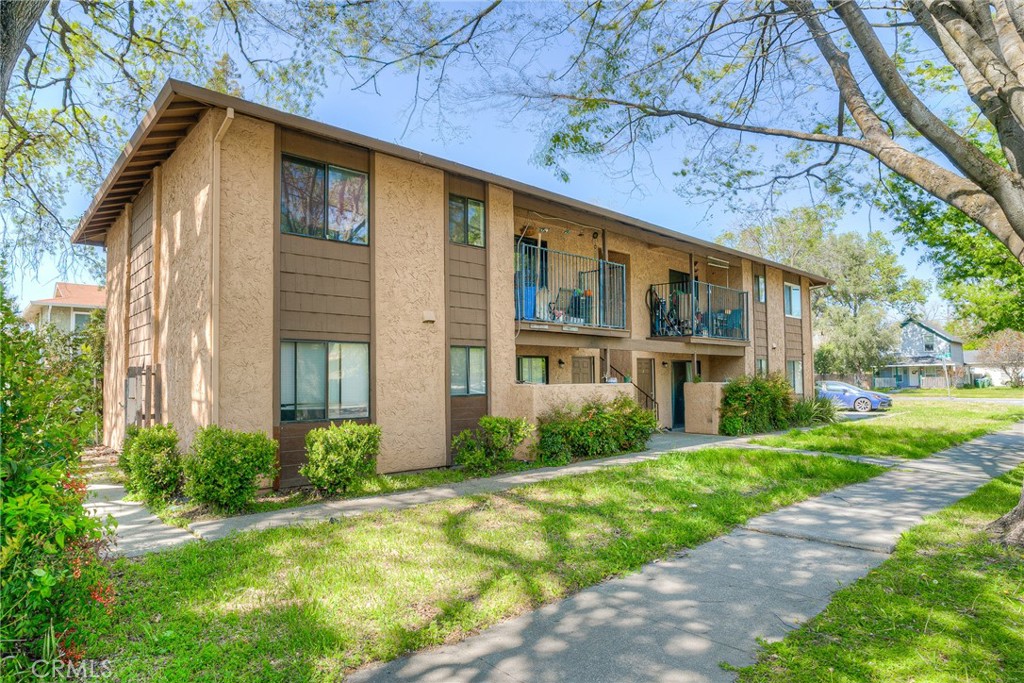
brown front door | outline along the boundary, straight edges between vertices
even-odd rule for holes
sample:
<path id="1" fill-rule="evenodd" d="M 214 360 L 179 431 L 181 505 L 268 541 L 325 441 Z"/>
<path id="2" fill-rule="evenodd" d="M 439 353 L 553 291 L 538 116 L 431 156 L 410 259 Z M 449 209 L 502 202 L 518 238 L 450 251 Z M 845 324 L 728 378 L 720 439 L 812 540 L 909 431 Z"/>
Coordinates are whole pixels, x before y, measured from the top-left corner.
<path id="1" fill-rule="evenodd" d="M 649 410 L 654 410 L 654 402 L 655 390 L 653 365 L 655 360 L 648 358 L 637 358 L 636 384 L 639 390 L 638 402 L 645 408 Z"/>
<path id="2" fill-rule="evenodd" d="M 594 358 L 591 356 L 574 356 L 572 359 L 572 383 L 577 384 L 586 383 L 594 383 Z"/>

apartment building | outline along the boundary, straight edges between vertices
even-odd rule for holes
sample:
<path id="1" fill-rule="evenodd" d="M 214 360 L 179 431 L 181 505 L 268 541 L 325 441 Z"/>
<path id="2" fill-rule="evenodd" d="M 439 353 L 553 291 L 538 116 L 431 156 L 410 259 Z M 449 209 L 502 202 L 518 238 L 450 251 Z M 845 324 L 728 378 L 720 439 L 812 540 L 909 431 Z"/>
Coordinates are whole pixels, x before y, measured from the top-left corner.
<path id="1" fill-rule="evenodd" d="M 184 83 L 169 81 L 106 178 L 73 237 L 76 243 L 106 246 L 109 343 L 107 352 L 104 438 L 109 445 L 119 445 L 127 423 L 173 422 L 186 447 L 197 429 L 207 424 L 265 432 L 280 440 L 281 486 L 299 485 L 304 436 L 311 428 L 342 419 L 376 422 L 383 432 L 379 471 L 396 472 L 447 465 L 449 437 L 485 414 L 534 418 L 555 406 L 627 394 L 656 410 L 664 428 L 686 429 L 683 385 L 698 378 L 714 382 L 753 372 L 784 372 L 799 395 L 813 388 L 809 291 L 825 279 L 489 173 Z"/>

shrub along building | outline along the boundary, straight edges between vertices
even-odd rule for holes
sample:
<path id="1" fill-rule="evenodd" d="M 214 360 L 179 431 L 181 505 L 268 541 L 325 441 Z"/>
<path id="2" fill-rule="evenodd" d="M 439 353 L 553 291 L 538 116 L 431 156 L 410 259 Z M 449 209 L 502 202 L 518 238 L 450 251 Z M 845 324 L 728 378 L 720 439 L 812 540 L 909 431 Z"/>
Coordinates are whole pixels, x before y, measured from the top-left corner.
<path id="1" fill-rule="evenodd" d="M 809 291 L 825 279 L 501 177 L 184 83 L 168 82 L 110 172 L 74 235 L 74 242 L 107 247 L 108 334 L 104 442 L 117 447 L 128 423 L 174 422 L 186 448 L 198 428 L 208 424 L 265 432 L 280 440 L 281 485 L 299 484 L 305 432 L 333 420 L 373 421 L 382 427 L 380 472 L 404 471 L 448 465 L 450 437 L 486 414 L 534 418 L 553 407 L 626 393 L 656 411 L 663 427 L 685 429 L 684 383 L 696 380 L 718 381 L 753 372 L 784 372 L 798 395 L 813 387 Z"/>

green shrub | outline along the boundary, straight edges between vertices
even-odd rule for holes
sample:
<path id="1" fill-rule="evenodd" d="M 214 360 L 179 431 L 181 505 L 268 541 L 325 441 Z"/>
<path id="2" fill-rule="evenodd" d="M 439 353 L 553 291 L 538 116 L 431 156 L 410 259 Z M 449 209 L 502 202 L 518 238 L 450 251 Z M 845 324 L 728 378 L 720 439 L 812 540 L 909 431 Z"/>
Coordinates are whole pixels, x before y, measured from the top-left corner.
<path id="1" fill-rule="evenodd" d="M 475 475 L 487 475 L 506 469 L 513 461 L 516 450 L 533 431 L 533 426 L 524 419 L 489 416 L 479 418 L 477 430 L 465 430 L 454 437 L 452 443 L 452 450 L 455 463 Z"/>
<path id="2" fill-rule="evenodd" d="M 253 502 L 261 478 L 277 476 L 277 442 L 260 432 L 236 432 L 212 425 L 202 429 L 196 434 L 189 452 L 183 460 L 185 494 L 197 503 L 208 505 L 221 512 L 236 512 L 242 510 Z"/>
<path id="3" fill-rule="evenodd" d="M 84 509 L 86 482 L 80 471 L 80 449 L 89 439 L 95 416 L 85 420 L 82 393 L 92 379 L 79 375 L 77 367 L 67 366 L 64 374 L 54 371 L 44 359 L 43 340 L 16 315 L 11 301 L 0 286 L 0 407 L 0 488 L 0 657 L 3 680 L 31 679 L 31 661 L 43 657 L 74 661 L 88 654 L 83 650 L 84 636 L 114 599 L 105 564 L 98 558 L 113 528 Z"/>
<path id="4" fill-rule="evenodd" d="M 128 455 L 130 451 L 132 442 L 135 437 L 141 428 L 137 425 L 131 424 L 126 427 L 125 434 L 122 444 L 122 448 L 118 460 L 118 465 L 124 475 L 126 491 L 130 493 L 134 492 L 132 488 L 132 479 L 131 464 Z"/>
<path id="5" fill-rule="evenodd" d="M 306 477 L 319 492 L 326 495 L 336 495 L 344 492 L 359 478 L 373 476 L 376 470 L 376 458 L 379 452 L 381 433 L 380 427 L 373 424 L 360 424 L 350 421 L 345 421 L 338 424 L 332 424 L 328 427 L 309 430 L 305 439 L 307 463 L 300 468 L 299 473 Z"/>
<path id="6" fill-rule="evenodd" d="M 795 401 L 793 405 L 790 423 L 793 426 L 805 427 L 815 425 L 831 424 L 837 421 L 837 408 L 831 399 L 814 396 L 808 396 Z"/>
<path id="7" fill-rule="evenodd" d="M 130 492 L 138 494 L 148 501 L 155 500 L 168 500 L 179 492 L 182 473 L 181 459 L 178 449 L 178 435 L 172 425 L 155 425 L 144 428 L 135 428 L 130 438 L 126 438 L 126 449 L 119 459 L 126 476 L 125 488 Z"/>
<path id="8" fill-rule="evenodd" d="M 622 396 L 611 402 L 589 402 L 577 410 L 563 409 L 550 412 L 539 420 L 535 454 L 539 463 L 549 466 L 563 465 L 575 459 L 586 459 L 642 450 L 657 427 L 657 421 L 653 412 L 645 409 L 632 399 Z"/>
<path id="9" fill-rule="evenodd" d="M 792 390 L 787 380 L 779 372 L 763 376 L 741 376 L 727 383 L 723 389 L 719 428 L 721 434 L 733 436 L 769 432 L 789 427 L 793 402 Z"/>

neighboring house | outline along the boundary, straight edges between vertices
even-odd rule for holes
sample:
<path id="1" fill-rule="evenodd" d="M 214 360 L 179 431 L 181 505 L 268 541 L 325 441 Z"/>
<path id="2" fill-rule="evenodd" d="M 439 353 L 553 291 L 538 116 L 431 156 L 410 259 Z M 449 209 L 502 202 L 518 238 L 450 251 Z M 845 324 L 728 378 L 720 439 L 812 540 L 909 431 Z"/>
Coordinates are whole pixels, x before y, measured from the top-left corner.
<path id="1" fill-rule="evenodd" d="M 876 371 L 874 378 L 874 388 L 945 388 L 947 380 L 954 385 L 964 383 L 970 377 L 966 370 L 962 339 L 946 331 L 932 322 L 920 321 L 911 317 L 901 322 L 901 342 L 898 361 Z"/>
<path id="2" fill-rule="evenodd" d="M 964 357 L 965 363 L 969 369 L 972 378 L 989 377 L 993 386 L 1005 386 L 1009 384 L 1009 376 L 998 366 L 986 360 L 982 357 L 982 351 L 964 351 Z"/>
<path id="3" fill-rule="evenodd" d="M 383 430 L 378 470 L 392 472 L 449 465 L 449 439 L 485 414 L 534 418 L 554 407 L 627 394 L 657 410 L 662 426 L 684 428 L 684 383 L 697 377 L 715 382 L 755 371 L 785 373 L 798 393 L 813 391 L 809 289 L 827 280 L 525 184 L 173 80 L 166 85 L 110 172 L 74 235 L 74 243 L 106 246 L 109 296 L 104 442 L 119 447 L 126 423 L 173 422 L 187 447 L 197 429 L 206 424 L 266 432 L 280 441 L 281 486 L 299 484 L 305 433 L 332 420 L 375 421 Z"/>
<path id="4" fill-rule="evenodd" d="M 55 285 L 53 298 L 32 301 L 23 314 L 23 318 L 38 330 L 51 326 L 63 332 L 73 332 L 83 329 L 88 323 L 94 310 L 103 309 L 106 304 L 106 293 L 104 287 L 97 285 L 59 282 Z"/>

